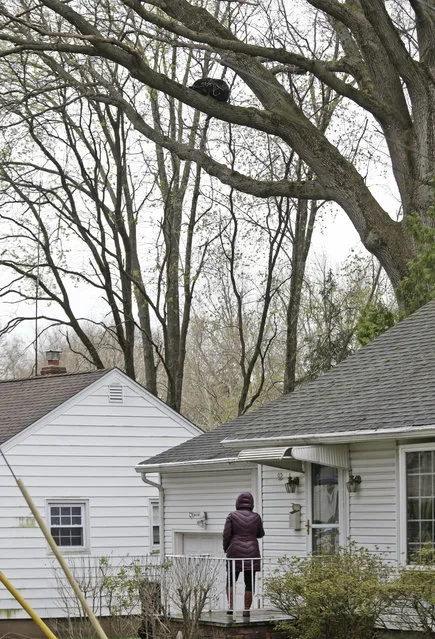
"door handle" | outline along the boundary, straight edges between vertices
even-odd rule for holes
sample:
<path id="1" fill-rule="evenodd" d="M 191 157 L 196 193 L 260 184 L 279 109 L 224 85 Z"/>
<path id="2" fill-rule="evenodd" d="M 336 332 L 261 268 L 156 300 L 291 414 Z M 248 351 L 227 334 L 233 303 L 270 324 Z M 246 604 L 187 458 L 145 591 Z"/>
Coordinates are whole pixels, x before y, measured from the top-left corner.
<path id="1" fill-rule="evenodd" d="M 307 531 L 307 535 L 311 534 L 310 533 L 311 528 L 310 521 L 308 518 L 305 525 Z"/>

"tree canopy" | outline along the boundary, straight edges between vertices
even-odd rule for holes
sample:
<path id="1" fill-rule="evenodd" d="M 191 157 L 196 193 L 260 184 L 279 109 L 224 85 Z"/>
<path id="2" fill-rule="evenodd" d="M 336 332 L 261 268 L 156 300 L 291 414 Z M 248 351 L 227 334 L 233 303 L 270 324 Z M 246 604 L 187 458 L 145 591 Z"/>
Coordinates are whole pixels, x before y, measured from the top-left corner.
<path id="1" fill-rule="evenodd" d="M 13 293 L 33 302 L 37 283 L 43 299 L 63 309 L 63 323 L 72 328 L 88 361 L 99 368 L 105 365 L 98 347 L 100 332 L 93 334 L 72 308 L 66 278 L 87 284 L 107 303 L 107 317 L 100 323 L 123 354 L 123 367 L 134 378 L 137 374 L 136 355 L 139 331 L 147 388 L 160 395 L 163 376 L 167 403 L 179 410 L 192 312 L 199 325 L 218 326 L 194 307 L 194 295 L 213 289 L 204 307 L 220 308 L 237 338 L 237 407 L 238 414 L 247 410 L 265 389 L 265 370 L 278 332 L 276 318 L 281 313 L 284 391 L 292 391 L 297 381 L 298 325 L 307 259 L 313 230 L 319 211 L 326 217 L 337 204 L 347 214 L 367 250 L 378 259 L 394 287 L 402 309 L 412 310 L 433 293 L 433 180 L 435 159 L 435 0 L 173 0 L 11 0 L 0 4 L 0 76 L 4 89 L 0 97 L 1 168 L 0 177 L 1 219 L 10 229 L 3 234 L 0 263 L 14 273 L 0 297 Z M 322 370 L 348 350 L 355 318 L 326 343 L 321 337 L 315 349 Z M 213 77 L 230 87 L 230 100 L 218 100 L 209 91 L 196 91 L 198 79 Z M 85 269 L 69 261 L 67 240 L 82 242 L 91 268 Z M 375 184 L 391 176 L 396 201 L 386 200 Z M 323 300 L 336 289 L 334 281 L 325 280 Z M 328 309 L 330 319 L 335 316 L 334 302 Z M 5 331 L 21 320 L 14 318 Z M 46 321 L 59 322 L 49 314 Z"/>
<path id="2" fill-rule="evenodd" d="M 417 212 L 423 224 L 432 224 L 425 215 L 433 199 L 430 181 L 434 174 L 435 0 L 310 0 L 288 3 L 278 0 L 258 1 L 189 2 L 185 0 L 92 0 L 88 2 L 67 3 L 60 0 L 21 0 L 3 5 L 1 15 L 2 56 L 40 60 L 36 65 L 50 70 L 39 90 L 47 92 L 54 81 L 68 83 L 89 98 L 119 106 L 141 134 L 186 160 L 198 162 L 205 171 L 238 190 L 264 198 L 275 195 L 332 200 L 342 207 L 357 230 L 365 247 L 378 258 L 396 288 L 408 272 L 408 262 L 415 257 L 415 243 L 407 228 L 408 215 Z M 166 135 L 131 105 L 130 99 L 111 84 L 106 65 L 122 66 L 134 80 L 223 121 L 279 139 L 311 168 L 316 178 L 307 182 L 290 179 L 261 179 L 227 165 L 217 148 L 210 154 L 194 144 Z M 400 197 L 402 218 L 396 221 L 369 189 L 355 158 L 315 125 L 313 110 L 295 101 L 294 71 L 305 71 L 350 104 L 349 119 L 354 112 L 368 116 L 368 130 L 376 131 L 379 143 L 385 147 Z M 230 103 L 222 103 L 202 95 L 153 65 L 152 43 L 158 40 L 170 50 L 210 52 L 216 65 L 225 70 L 231 85 L 249 90 L 252 100 L 238 101 L 235 89 Z M 315 21 L 324 43 L 322 56 L 312 54 L 312 28 Z M 333 33 L 339 38 L 339 49 L 327 45 Z M 298 21 L 298 11 L 304 14 L 305 33 Z M 200 64 L 191 73 L 202 75 Z"/>

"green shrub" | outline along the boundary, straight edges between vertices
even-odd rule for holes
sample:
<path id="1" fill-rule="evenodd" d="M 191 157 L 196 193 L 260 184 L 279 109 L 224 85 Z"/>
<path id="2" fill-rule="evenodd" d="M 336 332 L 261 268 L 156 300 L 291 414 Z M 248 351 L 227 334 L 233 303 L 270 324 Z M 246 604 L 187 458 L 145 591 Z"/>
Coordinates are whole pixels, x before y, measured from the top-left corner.
<path id="1" fill-rule="evenodd" d="M 413 558 L 415 563 L 410 566 L 404 566 L 399 569 L 398 576 L 393 585 L 392 598 L 394 605 L 394 612 L 402 629 L 423 632 L 422 637 L 435 637 L 435 559 L 433 545 L 429 545 Z"/>
<path id="2" fill-rule="evenodd" d="M 327 556 L 302 558 L 284 559 L 275 575 L 267 581 L 266 589 L 271 602 L 280 610 L 291 617 L 292 622 L 281 622 L 279 626 L 288 636 L 300 639 L 371 639 L 375 634 L 375 626 L 382 623 L 381 618 L 390 605 L 389 591 L 391 570 L 380 556 L 352 544 L 347 548 L 339 548 L 337 552 Z"/>

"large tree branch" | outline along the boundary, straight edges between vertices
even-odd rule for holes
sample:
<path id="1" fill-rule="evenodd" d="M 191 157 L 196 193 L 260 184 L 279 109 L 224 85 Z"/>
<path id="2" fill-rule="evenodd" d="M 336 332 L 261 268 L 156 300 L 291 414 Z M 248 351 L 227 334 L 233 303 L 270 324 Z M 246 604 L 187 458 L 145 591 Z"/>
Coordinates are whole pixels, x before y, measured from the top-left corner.
<path id="1" fill-rule="evenodd" d="M 69 82 L 73 83 L 81 93 L 96 100 L 117 106 L 122 109 L 137 130 L 157 145 L 173 152 L 184 161 L 192 161 L 199 165 L 208 173 L 217 178 L 223 183 L 243 192 L 262 198 L 274 196 L 282 196 L 294 198 L 330 200 L 335 196 L 333 190 L 323 186 L 318 180 L 304 182 L 284 180 L 258 180 L 234 170 L 226 165 L 215 160 L 201 149 L 196 148 L 192 145 L 180 143 L 173 138 L 165 135 L 157 128 L 151 127 L 136 110 L 113 86 L 106 85 L 109 95 L 89 95 L 89 87 L 67 72 L 63 66 L 48 56 L 44 56 L 45 60 L 54 71 Z M 270 132 L 274 132 L 275 128 L 271 123 Z M 98 77 L 99 81 L 104 82 L 104 78 Z M 232 107 L 232 109 L 239 109 L 243 111 L 240 107 Z"/>
<path id="2" fill-rule="evenodd" d="M 189 28 L 174 20 L 167 20 L 145 9 L 138 0 L 125 0 L 125 4 L 134 9 L 139 16 L 159 27 L 197 42 L 204 42 L 222 52 L 228 51 L 244 53 L 250 56 L 263 58 L 291 65 L 314 74 L 320 80 L 332 88 L 338 93 L 350 99 L 371 112 L 378 118 L 385 116 L 386 105 L 376 100 L 369 93 L 361 91 L 338 77 L 333 71 L 336 67 L 336 63 L 328 64 L 280 49 L 247 44 L 236 39 L 231 33 L 222 27 L 219 36 L 207 34 L 203 31 Z M 88 55 L 102 55 L 126 67 L 134 76 L 144 81 L 142 77 L 134 74 L 135 66 L 147 66 L 137 47 L 111 37 L 107 37 L 70 7 L 57 0 L 44 0 L 44 4 L 65 19 L 81 33 L 52 32 L 51 37 L 57 39 L 55 43 L 50 42 L 32 41 L 25 38 L 6 35 L 0 37 L 15 43 L 16 47 L 6 51 L 1 55 L 8 55 L 25 50 L 42 51 L 63 51 L 71 53 L 82 53 Z M 63 42 L 64 38 L 85 39 L 95 47 L 93 52 L 83 45 L 74 45 Z M 200 102 L 192 102 L 176 95 L 188 104 L 204 110 L 211 115 L 216 115 L 208 109 L 204 109 Z M 194 13 L 199 11 L 201 16 L 208 15 L 206 11 L 185 3 L 187 5 L 184 9 Z M 200 24 L 196 18 L 194 24 Z"/>
<path id="3" fill-rule="evenodd" d="M 435 82 L 435 0 L 409 0 L 410 4 L 415 12 L 416 20 L 417 35 L 419 43 L 419 57 L 421 62 L 429 67 L 432 73 L 432 77 Z"/>
<path id="4" fill-rule="evenodd" d="M 426 79 L 426 74 L 422 72 L 421 65 L 412 59 L 405 46 L 386 9 L 384 0 L 360 0 L 365 16 L 382 44 L 389 57 L 390 62 L 396 69 L 405 82 L 410 88 L 419 79 L 420 83 Z"/>

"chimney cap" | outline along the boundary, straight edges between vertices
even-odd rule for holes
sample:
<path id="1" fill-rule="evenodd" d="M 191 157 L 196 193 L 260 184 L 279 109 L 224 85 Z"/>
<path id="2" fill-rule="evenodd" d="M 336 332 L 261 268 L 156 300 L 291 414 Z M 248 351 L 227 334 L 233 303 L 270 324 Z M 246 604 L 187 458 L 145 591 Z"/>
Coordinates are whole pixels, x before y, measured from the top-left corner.
<path id="1" fill-rule="evenodd" d="M 66 368 L 62 366 L 59 366 L 59 362 L 61 350 L 47 350 L 46 353 L 47 361 L 47 365 L 40 369 L 40 376 L 49 375 L 57 375 L 62 374 L 67 372 Z"/>
<path id="2" fill-rule="evenodd" d="M 55 360 L 55 361 L 59 361 L 60 357 L 60 355 L 62 351 L 52 349 L 54 350 L 47 350 L 46 353 L 46 357 L 48 361 Z"/>

